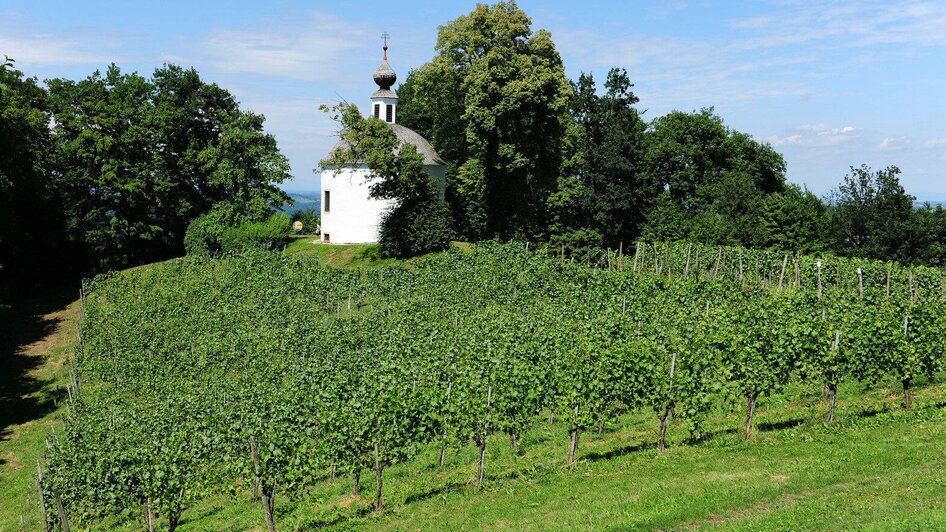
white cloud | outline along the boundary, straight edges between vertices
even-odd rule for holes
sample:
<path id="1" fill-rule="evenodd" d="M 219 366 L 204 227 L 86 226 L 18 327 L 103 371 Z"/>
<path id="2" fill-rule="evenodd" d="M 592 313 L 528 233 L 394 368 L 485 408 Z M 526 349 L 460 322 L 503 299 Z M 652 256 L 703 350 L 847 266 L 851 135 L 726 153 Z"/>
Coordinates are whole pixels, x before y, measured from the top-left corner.
<path id="1" fill-rule="evenodd" d="M 221 29 L 213 31 L 201 44 L 200 50 L 209 57 L 208 63 L 223 73 L 249 73 L 267 76 L 307 80 L 330 80 L 339 78 L 341 69 L 340 60 L 354 50 L 364 49 L 367 43 L 375 43 L 377 39 L 370 27 L 363 23 L 350 23 L 329 14 L 313 13 L 307 20 L 279 28 L 243 30 Z"/>
<path id="2" fill-rule="evenodd" d="M 794 134 L 786 136 L 781 136 L 773 135 L 765 138 L 766 141 L 774 146 L 781 146 L 788 145 L 797 144 L 801 142 L 803 137 L 799 134 Z"/>
<path id="3" fill-rule="evenodd" d="M 109 52 L 110 49 L 118 49 L 121 43 L 118 39 L 99 35 L 69 35 L 26 31 L 19 34 L 8 33 L 0 35 L 0 51 L 14 59 L 17 66 L 87 64 L 99 64 L 123 61 L 123 56 Z"/>
<path id="4" fill-rule="evenodd" d="M 886 137 L 877 144 L 877 149 L 884 150 L 896 150 L 901 149 L 911 144 L 911 140 L 905 136 L 898 137 Z"/>

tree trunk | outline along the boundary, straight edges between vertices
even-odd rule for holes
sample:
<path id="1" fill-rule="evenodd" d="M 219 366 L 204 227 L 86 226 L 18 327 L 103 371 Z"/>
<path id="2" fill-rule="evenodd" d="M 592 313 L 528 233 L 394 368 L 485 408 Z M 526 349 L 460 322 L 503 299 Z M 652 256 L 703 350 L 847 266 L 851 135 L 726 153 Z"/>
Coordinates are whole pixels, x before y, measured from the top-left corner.
<path id="1" fill-rule="evenodd" d="M 752 393 L 747 396 L 748 401 L 745 421 L 743 431 L 743 439 L 746 443 L 750 438 L 753 431 L 753 419 L 758 393 Z"/>
<path id="2" fill-rule="evenodd" d="M 598 430 L 598 435 L 603 434 L 605 427 L 605 419 L 603 416 L 599 423 Z"/>
<path id="3" fill-rule="evenodd" d="M 511 449 L 514 454 L 517 451 L 518 447 L 518 441 L 517 434 L 515 431 L 511 431 L 510 433 L 509 431 L 509 437 Z"/>
<path id="4" fill-rule="evenodd" d="M 550 404 L 549 409 L 549 413 L 548 422 L 550 425 L 554 423 L 554 404 Z"/>
<path id="5" fill-rule="evenodd" d="M 902 380 L 904 401 L 904 408 L 907 412 L 912 410 L 912 402 L 911 381 L 910 377 Z"/>
<path id="6" fill-rule="evenodd" d="M 480 452 L 480 456 L 478 470 L 477 482 L 477 486 L 482 486 L 484 478 L 485 461 L 486 451 L 486 435 L 484 434 L 478 438 L 480 440 L 478 441 Z"/>
<path id="7" fill-rule="evenodd" d="M 833 422 L 835 411 L 837 391 L 837 385 L 834 383 L 828 383 L 826 387 L 828 401 L 829 403 L 829 408 L 826 420 L 829 423 Z"/>
<path id="8" fill-rule="evenodd" d="M 379 447 L 377 443 L 374 444 L 375 463 L 376 483 L 376 497 L 375 512 L 381 512 L 383 506 L 382 497 L 383 475 L 383 470 L 384 466 L 380 460 L 379 451 Z"/>
<path id="9" fill-rule="evenodd" d="M 570 442 L 567 460 L 567 465 L 570 466 L 574 464 L 579 438 L 579 431 L 577 428 L 573 428 L 570 432 Z"/>
<path id="10" fill-rule="evenodd" d="M 667 421 L 673 409 L 673 403 L 666 405 L 663 415 L 659 416 L 660 426 L 658 445 L 658 451 L 663 452 L 666 450 Z"/>
<path id="11" fill-rule="evenodd" d="M 353 495 L 360 496 L 361 492 L 360 479 L 361 469 L 357 467 L 353 474 Z"/>

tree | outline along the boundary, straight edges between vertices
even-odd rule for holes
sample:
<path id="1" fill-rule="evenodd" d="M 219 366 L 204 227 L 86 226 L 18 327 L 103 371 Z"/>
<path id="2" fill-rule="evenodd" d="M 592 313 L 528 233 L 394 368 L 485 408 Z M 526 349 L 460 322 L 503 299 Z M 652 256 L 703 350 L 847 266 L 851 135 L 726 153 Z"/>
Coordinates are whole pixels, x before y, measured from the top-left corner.
<path id="1" fill-rule="evenodd" d="M 574 171 L 583 188 L 576 201 L 578 211 L 589 216 L 586 225 L 601 235 L 606 245 L 616 247 L 622 242 L 632 241 L 639 236 L 641 223 L 660 191 L 660 184 L 642 166 L 644 155 L 644 137 L 646 125 L 633 105 L 638 101 L 626 72 L 616 68 L 609 71 L 605 84 L 606 94 L 598 96 L 593 78 L 590 74 L 582 74 L 574 85 L 571 109 L 572 117 L 578 126 L 578 153 Z"/>
<path id="2" fill-rule="evenodd" d="M 440 27 L 434 60 L 410 74 L 402 92 L 407 96 L 399 110 L 402 122 L 426 135 L 440 154 L 457 169 L 450 174 L 447 194 L 451 201 L 459 233 L 468 239 L 534 237 L 545 233 L 545 200 L 554 189 L 559 172 L 561 140 L 570 91 L 561 59 L 547 30 L 532 31 L 530 18 L 513 2 L 501 2 L 491 5 L 479 4 L 475 10 Z"/>
<path id="3" fill-rule="evenodd" d="M 122 74 L 118 67 L 111 64 L 104 76 L 98 72 L 79 82 L 60 79 L 49 80 L 51 106 L 54 120 L 53 137 L 56 145 L 55 182 L 63 196 L 70 238 L 83 248 L 90 268 L 110 268 L 165 258 L 182 252 L 184 234 L 190 221 L 222 202 L 230 203 L 234 212 L 260 219 L 289 199 L 276 185 L 290 177 L 288 161 L 277 150 L 275 139 L 263 131 L 263 116 L 241 111 L 234 97 L 219 86 L 203 82 L 196 71 L 170 65 L 157 69 L 150 80 L 136 74 Z"/>
<path id="4" fill-rule="evenodd" d="M 879 259 L 910 260 L 908 247 L 914 218 L 913 205 L 914 197 L 907 194 L 899 181 L 900 169 L 893 165 L 873 173 L 866 164 L 856 168 L 851 166 L 851 173 L 845 176 L 842 184 L 829 197 L 831 208 L 830 228 L 835 251 L 845 255 Z"/>
<path id="5" fill-rule="evenodd" d="M 767 195 L 784 191 L 786 166 L 783 158 L 769 145 L 760 143 L 743 133 L 727 128 L 712 108 L 705 108 L 698 112 L 688 113 L 675 111 L 652 121 L 646 135 L 645 165 L 655 182 L 664 187 L 669 198 L 657 202 L 659 212 L 649 214 L 643 233 L 654 235 L 685 232 L 688 237 L 714 244 L 736 244 L 751 246 L 758 239 L 756 222 L 762 211 L 762 201 Z M 657 226 L 663 219 L 673 224 L 668 228 Z"/>
<path id="6" fill-rule="evenodd" d="M 48 124 L 50 119 L 48 94 L 36 81 L 11 68 L 13 63 L 7 58 L 0 70 L 0 294 L 15 285 L 32 286 L 46 274 L 64 269 L 69 261 L 64 255 L 64 220 L 58 194 L 49 178 L 49 158 L 52 147 Z M 49 261 L 50 254 L 62 257 L 63 261 Z"/>
<path id="7" fill-rule="evenodd" d="M 320 163 L 323 167 L 339 169 L 363 162 L 371 171 L 369 195 L 374 198 L 395 200 L 395 204 L 382 218 L 379 239 L 383 255 L 395 257 L 406 257 L 446 249 L 452 237 L 449 212 L 441 195 L 441 189 L 424 167 L 423 158 L 413 145 L 401 144 L 387 123 L 376 119 L 365 119 L 355 105 L 340 104 L 331 108 L 323 106 L 324 111 L 333 113 L 333 117 L 341 126 L 341 145 Z"/>
<path id="8" fill-rule="evenodd" d="M 826 206 L 812 193 L 795 185 L 788 185 L 783 192 L 777 192 L 764 197 L 761 203 L 755 245 L 770 248 L 807 253 L 822 251 L 824 247 L 823 233 L 826 220 Z"/>

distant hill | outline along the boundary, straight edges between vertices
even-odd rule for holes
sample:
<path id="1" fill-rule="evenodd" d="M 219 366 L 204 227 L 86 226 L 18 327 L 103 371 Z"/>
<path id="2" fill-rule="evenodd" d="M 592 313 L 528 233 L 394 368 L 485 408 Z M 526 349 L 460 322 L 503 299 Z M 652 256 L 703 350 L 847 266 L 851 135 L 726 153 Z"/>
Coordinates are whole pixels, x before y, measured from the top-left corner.
<path id="1" fill-rule="evenodd" d="M 923 208 L 928 202 L 934 209 L 939 206 L 946 208 L 946 201 L 913 201 L 913 205 L 915 209 L 919 209 Z"/>
<path id="2" fill-rule="evenodd" d="M 312 210 L 319 215 L 321 205 L 320 194 L 317 192 L 288 192 L 294 203 L 293 205 L 285 204 L 283 206 L 284 212 L 291 217 L 296 211 Z"/>

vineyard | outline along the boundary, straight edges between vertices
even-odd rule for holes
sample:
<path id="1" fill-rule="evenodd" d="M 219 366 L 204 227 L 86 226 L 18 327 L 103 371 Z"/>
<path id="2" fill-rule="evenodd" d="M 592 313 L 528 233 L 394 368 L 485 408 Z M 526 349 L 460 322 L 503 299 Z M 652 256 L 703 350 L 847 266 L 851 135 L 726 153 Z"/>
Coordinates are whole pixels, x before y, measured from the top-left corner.
<path id="1" fill-rule="evenodd" d="M 86 283 L 65 426 L 49 437 L 40 485 L 49 528 L 91 525 L 116 515 L 131 515 L 150 529 L 176 529 L 184 511 L 206 497 L 251 492 L 271 531 L 279 527 L 278 505 L 317 492 L 328 479 L 348 478 L 355 493 L 369 485 L 375 511 L 383 511 L 388 468 L 417 464 L 436 448 L 434 468 L 472 447 L 478 458 L 470 483 L 489 485 L 491 457 L 500 445 L 515 451 L 528 433 L 559 426 L 560 464 L 571 467 L 582 460 L 582 439 L 631 413 L 651 418 L 655 449 L 665 450 L 672 427 L 683 428 L 694 443 L 707 436 L 706 419 L 716 411 L 738 409 L 742 421 L 735 429 L 750 443 L 756 436 L 755 418 L 760 401 L 800 382 L 824 388 L 823 423 L 835 423 L 839 385 L 894 378 L 902 384 L 902 408 L 910 411 L 916 382 L 930 380 L 942 369 L 946 350 L 946 277 L 938 270 L 885 263 L 675 243 L 647 243 L 576 260 L 563 254 L 529 251 L 525 245 L 484 243 L 467 252 L 456 250 L 416 259 L 407 266 L 358 271 L 326 268 L 309 259 L 274 253 L 252 253 L 210 261 L 180 258 L 140 272 L 114 274 Z"/>

